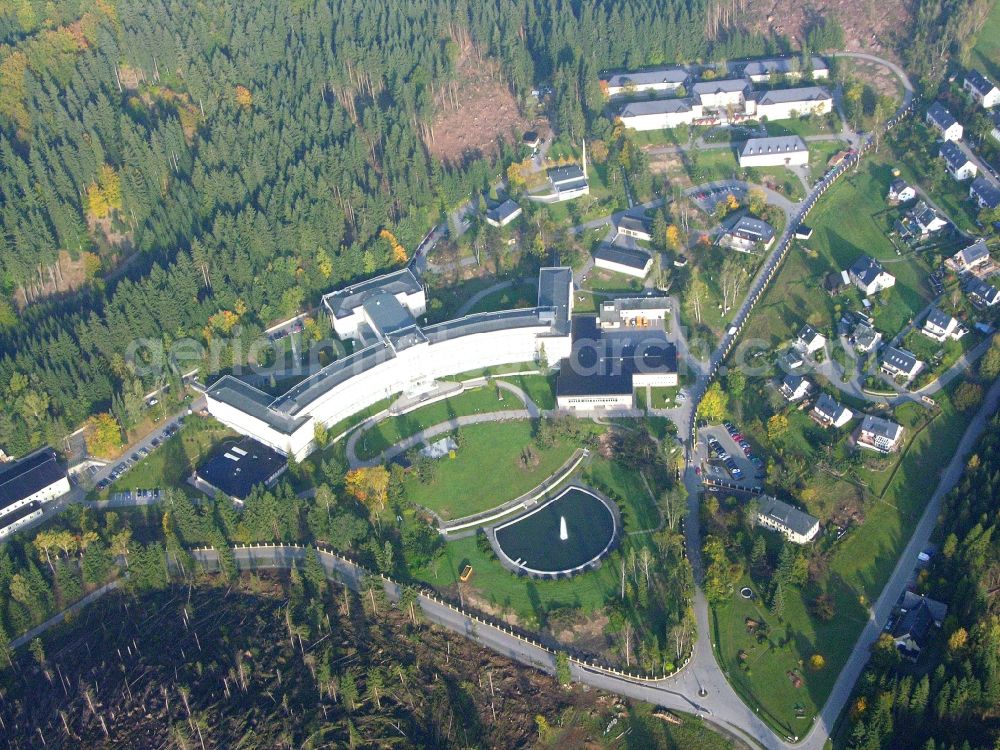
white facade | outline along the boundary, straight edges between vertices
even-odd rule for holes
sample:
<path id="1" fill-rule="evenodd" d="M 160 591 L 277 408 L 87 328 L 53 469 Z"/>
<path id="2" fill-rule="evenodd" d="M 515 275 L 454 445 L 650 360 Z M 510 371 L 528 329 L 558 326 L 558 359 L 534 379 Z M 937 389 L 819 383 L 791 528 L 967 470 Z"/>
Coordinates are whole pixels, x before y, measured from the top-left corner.
<path id="1" fill-rule="evenodd" d="M 689 125 L 703 116 L 703 105 L 688 99 L 675 99 L 632 103 L 623 108 L 620 115 L 621 122 L 625 127 L 640 131 L 646 131 L 668 129 L 684 125 Z"/>
<path id="2" fill-rule="evenodd" d="M 360 301 L 357 305 L 340 315 L 335 314 L 328 306 L 334 330 L 340 339 L 357 339 L 360 326 L 370 323 Z M 414 317 L 418 317 L 426 312 L 426 294 L 422 286 L 419 290 L 403 291 L 393 295 Z"/>
<path id="3" fill-rule="evenodd" d="M 574 411 L 588 411 L 601 409 L 606 410 L 628 410 L 634 407 L 633 391 L 626 393 L 597 395 L 557 396 L 557 408 L 561 410 Z"/>
<path id="4" fill-rule="evenodd" d="M 728 107 L 738 107 L 743 110 L 750 87 L 746 80 L 736 79 L 729 80 L 707 81 L 694 84 L 692 90 L 696 97 L 703 107 L 714 109 L 724 109 Z"/>
<path id="5" fill-rule="evenodd" d="M 883 453 L 891 452 L 899 445 L 903 434 L 903 427 L 891 421 L 866 414 L 859 429 L 857 443 L 859 447 Z"/>
<path id="6" fill-rule="evenodd" d="M 644 278 L 648 273 L 652 264 L 652 258 L 650 257 L 644 266 L 640 268 L 616 262 L 605 258 L 595 257 L 594 262 L 595 267 L 606 269 L 619 273 L 640 278 Z"/>
<path id="7" fill-rule="evenodd" d="M 678 372 L 637 372 L 633 374 L 633 387 L 676 387 L 679 383 Z"/>
<path id="8" fill-rule="evenodd" d="M 759 94 L 753 112 L 748 105 L 747 114 L 755 114 L 759 119 L 778 120 L 791 119 L 811 115 L 823 115 L 832 112 L 833 101 L 832 96 L 823 89 L 812 87 L 800 89 L 778 90 Z"/>
<path id="9" fill-rule="evenodd" d="M 622 73 L 613 75 L 603 81 L 606 94 L 611 98 L 619 96 L 645 92 L 672 93 L 684 84 L 688 77 L 688 72 L 680 68 L 669 68 L 654 70 Z"/>
<path id="10" fill-rule="evenodd" d="M 783 136 L 776 137 L 749 139 L 739 154 L 739 167 L 796 166 L 802 166 L 808 164 L 809 155 L 808 148 L 799 136 Z"/>
<path id="11" fill-rule="evenodd" d="M 65 471 L 58 463 L 55 452 L 50 448 L 43 448 L 15 462 L 0 465 L 0 499 L 4 504 L 0 511 L 0 538 L 10 535 L 42 515 L 43 505 L 70 492 L 71 488 Z"/>
<path id="12" fill-rule="evenodd" d="M 4 516 L 0 516 L 0 539 L 3 539 L 13 534 L 43 515 L 43 510 L 40 506 L 39 508 L 26 515 L 22 516 L 12 523 L 5 525 Z"/>
<path id="13" fill-rule="evenodd" d="M 953 317 L 944 313 L 936 314 L 932 312 L 925 320 L 921 332 L 935 341 L 942 342 L 949 338 L 958 339 L 964 334 L 964 330 L 960 326 L 957 320 Z"/>

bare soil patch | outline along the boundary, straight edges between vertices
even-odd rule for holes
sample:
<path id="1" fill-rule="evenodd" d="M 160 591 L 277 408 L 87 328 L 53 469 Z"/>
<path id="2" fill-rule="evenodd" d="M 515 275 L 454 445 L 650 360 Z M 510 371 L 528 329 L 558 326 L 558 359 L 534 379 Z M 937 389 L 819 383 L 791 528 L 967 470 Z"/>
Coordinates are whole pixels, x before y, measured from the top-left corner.
<path id="1" fill-rule="evenodd" d="M 76 259 L 71 258 L 67 251 L 61 250 L 56 263 L 48 266 L 39 266 L 36 276 L 32 283 L 17 289 L 13 296 L 15 304 L 19 310 L 23 310 L 30 302 L 35 302 L 46 297 L 71 291 L 83 285 L 86 279 L 84 255 L 80 254 Z"/>
<path id="2" fill-rule="evenodd" d="M 818 0 L 813 3 L 803 3 L 799 0 L 750 0 L 747 12 L 742 14 L 744 18 L 751 19 L 751 28 L 762 33 L 770 32 L 786 35 L 795 42 L 801 41 L 817 17 L 836 17 L 845 30 L 846 49 L 854 51 L 865 51 L 886 56 L 895 56 L 892 52 L 910 25 L 910 6 L 905 0 Z"/>
<path id="3" fill-rule="evenodd" d="M 437 91 L 435 97 L 436 116 L 429 132 L 425 133 L 425 142 L 431 155 L 446 162 L 455 163 L 497 153 L 499 140 L 517 141 L 527 130 L 536 129 L 519 111 L 516 100 L 504 81 L 498 62 L 480 55 L 473 45 L 469 44 L 463 48 L 457 64 L 457 79 Z"/>

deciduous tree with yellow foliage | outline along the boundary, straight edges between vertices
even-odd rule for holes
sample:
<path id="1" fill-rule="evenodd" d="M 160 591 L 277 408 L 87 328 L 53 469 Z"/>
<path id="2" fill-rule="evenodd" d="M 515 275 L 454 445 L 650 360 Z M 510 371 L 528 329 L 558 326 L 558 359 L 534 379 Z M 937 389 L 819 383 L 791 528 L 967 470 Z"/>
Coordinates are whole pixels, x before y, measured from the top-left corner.
<path id="1" fill-rule="evenodd" d="M 388 471 L 383 465 L 373 467 L 363 467 L 349 471 L 345 477 L 345 487 L 349 493 L 361 502 L 371 506 L 378 510 L 384 506 L 387 495 L 390 476 Z"/>

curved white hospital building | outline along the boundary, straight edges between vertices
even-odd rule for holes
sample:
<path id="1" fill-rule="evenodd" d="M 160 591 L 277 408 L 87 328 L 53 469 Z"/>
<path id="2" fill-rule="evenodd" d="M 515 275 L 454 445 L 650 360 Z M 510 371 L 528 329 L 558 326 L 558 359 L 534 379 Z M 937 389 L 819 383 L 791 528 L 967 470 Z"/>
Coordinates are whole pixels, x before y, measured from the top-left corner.
<path id="1" fill-rule="evenodd" d="M 313 450 L 316 425 L 331 426 L 394 394 L 427 389 L 435 379 L 481 368 L 535 360 L 543 355 L 550 363 L 565 359 L 571 353 L 572 271 L 567 266 L 540 269 L 537 307 L 533 308 L 476 314 L 430 326 L 419 326 L 415 318 L 426 311 L 426 295 L 418 278 L 407 268 L 325 295 L 323 302 L 339 337 L 356 339 L 362 347 L 350 355 L 337 360 L 276 398 L 234 377 L 223 376 L 206 391 L 209 412 L 222 423 L 285 454 L 300 460 Z"/>

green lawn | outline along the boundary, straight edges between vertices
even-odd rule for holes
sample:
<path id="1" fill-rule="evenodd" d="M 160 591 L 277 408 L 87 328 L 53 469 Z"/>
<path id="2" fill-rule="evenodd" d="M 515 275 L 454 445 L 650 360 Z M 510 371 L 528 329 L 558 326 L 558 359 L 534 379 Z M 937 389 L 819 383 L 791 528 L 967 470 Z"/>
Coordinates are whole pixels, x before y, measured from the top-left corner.
<path id="1" fill-rule="evenodd" d="M 742 171 L 738 165 L 735 148 L 722 148 L 718 149 L 693 150 L 683 153 L 683 157 L 686 170 L 693 184 L 697 185 L 719 180 L 730 179 Z"/>
<path id="2" fill-rule="evenodd" d="M 807 136 L 825 134 L 834 134 L 838 132 L 836 115 L 831 113 L 830 115 L 801 117 L 793 119 L 766 122 L 765 127 L 769 136 L 799 135 L 803 137 Z"/>
<path id="3" fill-rule="evenodd" d="M 226 439 L 235 437 L 236 433 L 213 419 L 188 416 L 176 435 L 165 441 L 113 483 L 102 495 L 128 490 L 185 487 L 186 481 L 200 462 L 206 458 L 219 443 Z"/>
<path id="4" fill-rule="evenodd" d="M 536 282 L 525 281 L 487 295 L 478 301 L 469 312 L 471 313 L 488 312 L 520 308 L 527 308 L 535 306 L 537 299 L 538 286 Z"/>
<path id="5" fill-rule="evenodd" d="M 1000 3 L 994 3 L 988 19 L 981 30 L 972 51 L 972 64 L 981 67 L 986 75 L 994 80 L 1000 79 Z"/>
<path id="6" fill-rule="evenodd" d="M 643 281 L 636 277 L 604 269 L 595 268 L 590 271 L 586 280 L 583 284 L 584 289 L 595 291 L 616 292 L 637 292 L 641 290 Z"/>
<path id="7" fill-rule="evenodd" d="M 513 394 L 493 386 L 485 386 L 464 391 L 458 395 L 414 410 L 401 416 L 388 418 L 365 431 L 356 446 L 357 455 L 363 459 L 373 458 L 394 444 L 429 427 L 458 417 L 467 415 L 524 408 L 523 403 Z"/>
<path id="8" fill-rule="evenodd" d="M 601 611 L 607 600 L 615 595 L 620 582 L 614 567 L 606 565 L 582 575 L 560 580 L 534 580 L 513 575 L 499 564 L 490 552 L 480 551 L 475 536 L 446 543 L 443 556 L 423 569 L 414 571 L 415 577 L 439 588 L 449 588 L 457 585 L 459 575 L 467 564 L 473 566 L 474 574 L 468 584 L 462 584 L 463 590 L 474 592 L 502 611 L 512 613 L 522 621 L 544 621 L 545 615 L 558 608 L 579 607 L 584 613 Z M 626 531 L 654 528 L 658 522 L 657 512 L 641 480 L 608 461 L 595 456 L 586 474 L 621 499 L 622 520 Z M 650 536 L 645 534 L 628 538 L 640 546 L 652 543 Z"/>
<path id="9" fill-rule="evenodd" d="M 558 470 L 579 445 L 559 441 L 548 449 L 540 449 L 532 443 L 532 423 L 526 420 L 466 426 L 460 429 L 462 443 L 454 459 L 444 458 L 438 461 L 437 472 L 429 483 L 423 484 L 411 473 L 405 483 L 407 497 L 410 501 L 433 510 L 446 520 L 462 517 L 496 507 L 532 489 Z M 531 444 L 538 462 L 528 468 L 521 466 L 522 449 Z"/>
<path id="10" fill-rule="evenodd" d="M 521 375 L 502 378 L 504 380 L 521 388 L 540 409 L 547 410 L 556 408 L 555 387 L 557 373 L 552 372 L 546 375 Z"/>

